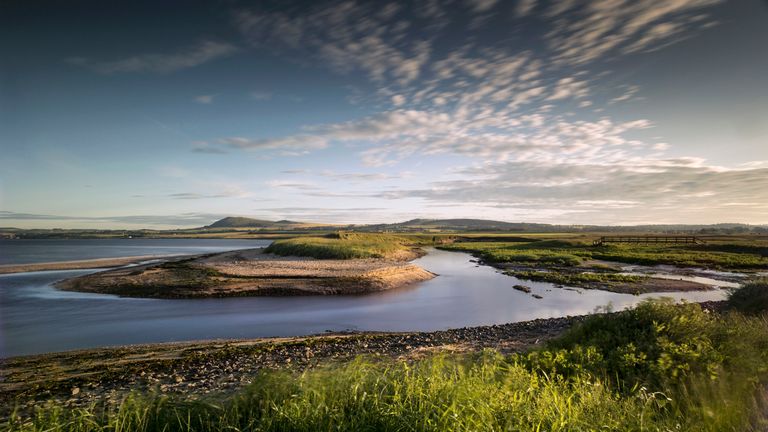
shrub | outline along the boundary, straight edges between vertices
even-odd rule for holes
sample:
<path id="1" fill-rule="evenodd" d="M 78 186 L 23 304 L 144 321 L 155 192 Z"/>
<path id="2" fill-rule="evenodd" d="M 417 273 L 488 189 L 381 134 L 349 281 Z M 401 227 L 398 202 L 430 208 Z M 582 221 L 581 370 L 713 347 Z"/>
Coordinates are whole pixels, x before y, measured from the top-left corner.
<path id="1" fill-rule="evenodd" d="M 768 278 L 757 279 L 759 280 L 750 281 L 739 288 L 735 289 L 730 292 L 728 302 L 729 306 L 738 311 L 747 314 L 753 315 L 764 314 L 768 309 Z"/>

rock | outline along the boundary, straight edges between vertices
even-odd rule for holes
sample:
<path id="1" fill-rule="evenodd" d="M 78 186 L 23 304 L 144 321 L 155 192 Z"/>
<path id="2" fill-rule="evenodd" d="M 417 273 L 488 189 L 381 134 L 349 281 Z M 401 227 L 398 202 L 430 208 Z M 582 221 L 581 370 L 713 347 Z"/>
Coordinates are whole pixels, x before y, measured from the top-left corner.
<path id="1" fill-rule="evenodd" d="M 515 285 L 514 284 L 513 289 L 526 293 L 530 293 L 531 292 L 531 288 L 527 286 L 523 285 Z"/>
<path id="2" fill-rule="evenodd" d="M 72 396 L 77 395 L 80 393 L 80 388 L 78 387 L 74 387 L 71 392 Z"/>

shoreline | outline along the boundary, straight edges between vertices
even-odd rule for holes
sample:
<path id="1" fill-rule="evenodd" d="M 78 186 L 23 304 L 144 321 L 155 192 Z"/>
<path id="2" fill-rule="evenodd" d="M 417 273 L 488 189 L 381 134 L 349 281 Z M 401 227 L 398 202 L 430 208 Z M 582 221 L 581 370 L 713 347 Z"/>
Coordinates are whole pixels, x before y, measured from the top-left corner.
<path id="1" fill-rule="evenodd" d="M 381 359 L 410 360 L 437 352 L 456 353 L 470 353 L 493 349 L 503 354 L 522 353 L 542 346 L 591 315 L 580 315 L 426 332 L 373 332 L 333 333 L 293 337 L 188 341 L 108 347 L 0 358 L 0 418 L 6 417 L 16 408 L 21 415 L 33 413 L 35 407 L 50 401 L 70 407 L 85 407 L 103 403 L 116 404 L 131 392 L 153 392 L 190 398 L 228 394 L 250 384 L 261 369 L 281 369 L 299 371 L 335 362 L 347 361 L 361 355 Z M 726 301 L 700 303 L 703 309 L 718 313 L 725 309 Z"/>
<path id="2" fill-rule="evenodd" d="M 108 347 L 0 358 L 0 418 L 15 408 L 28 412 L 44 401 L 52 400 L 74 407 L 82 407 L 101 402 L 118 402 L 131 391 L 154 391 L 171 394 L 225 394 L 251 382 L 261 368 L 301 370 L 329 362 L 347 360 L 363 355 L 379 358 L 408 359 L 434 352 L 472 352 L 490 348 L 506 354 L 528 350 L 558 336 L 586 316 L 540 319 L 513 323 L 424 332 L 371 332 L 333 333 L 295 337 L 190 341 Z"/>
<path id="3" fill-rule="evenodd" d="M 24 273 L 42 271 L 77 270 L 84 269 L 95 269 L 117 267 L 132 264 L 137 264 L 149 260 L 156 260 L 168 259 L 186 255 L 182 254 L 171 254 L 169 255 L 145 255 L 124 257 L 106 258 L 100 258 L 66 261 L 57 261 L 37 263 L 19 264 L 6 264 L 0 265 L 0 275 L 5 274 Z"/>

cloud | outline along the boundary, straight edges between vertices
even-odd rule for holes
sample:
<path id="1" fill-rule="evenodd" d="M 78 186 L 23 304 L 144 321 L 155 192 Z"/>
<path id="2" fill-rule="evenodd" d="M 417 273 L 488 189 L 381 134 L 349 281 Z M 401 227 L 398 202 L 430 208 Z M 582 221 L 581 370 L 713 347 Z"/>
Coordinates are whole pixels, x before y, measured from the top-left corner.
<path id="1" fill-rule="evenodd" d="M 572 68 L 609 55 L 624 55 L 670 43 L 675 29 L 693 29 L 706 13 L 705 7 L 717 4 L 722 0 L 672 0 L 663 4 L 647 0 L 571 0 L 546 4 L 531 0 L 519 0 L 510 15 L 499 14 L 507 19 L 538 14 L 550 25 L 540 36 L 549 49 L 532 51 L 505 44 L 467 42 L 438 50 L 435 43 L 456 10 L 437 0 L 409 12 L 403 5 L 380 8 L 354 1 L 331 2 L 300 11 L 240 10 L 234 15 L 235 24 L 252 46 L 270 49 L 301 61 L 319 62 L 339 72 L 363 71 L 377 88 L 375 93 L 389 109 L 360 119 L 325 125 L 305 126 L 301 132 L 277 138 L 227 138 L 221 141 L 234 148 L 261 149 L 289 148 L 284 154 L 302 154 L 340 142 L 354 144 L 367 165 L 389 165 L 413 155 L 454 154 L 517 160 L 560 160 L 563 156 L 617 159 L 636 152 L 637 148 L 651 149 L 654 144 L 627 138 L 624 133 L 650 126 L 647 121 L 619 122 L 609 118 L 574 120 L 558 110 L 564 102 L 575 101 L 574 108 L 587 111 L 594 118 L 595 94 L 608 95 L 602 104 L 621 102 L 636 97 L 639 87 L 623 85 L 594 92 L 591 83 L 600 75 Z M 507 6 L 494 0 L 466 1 L 471 10 L 482 13 Z M 462 30 L 471 36 L 483 29 L 467 28 Z M 620 131 L 619 124 L 634 126 Z"/>
<path id="2" fill-rule="evenodd" d="M 515 9 L 515 13 L 518 18 L 522 18 L 529 15 L 533 11 L 537 4 L 537 0 L 518 0 Z"/>
<path id="3" fill-rule="evenodd" d="M 318 58 L 334 70 L 345 73 L 357 70 L 365 72 L 372 80 L 380 82 L 392 78 L 403 84 L 407 84 L 419 77 L 421 70 L 430 58 L 431 45 L 428 40 L 423 39 L 410 43 L 402 43 L 412 28 L 411 22 L 398 18 L 400 7 L 395 4 L 384 6 L 347 1 L 327 3 L 306 10 L 301 14 L 293 14 L 283 11 L 259 10 L 240 10 L 234 16 L 235 24 L 242 34 L 253 46 L 292 52 L 298 62 L 308 58 Z"/>
<path id="4" fill-rule="evenodd" d="M 265 183 L 268 187 L 273 188 L 289 189 L 293 190 L 302 191 L 316 191 L 321 189 L 320 187 L 314 184 L 307 182 L 301 182 L 281 180 L 272 180 Z"/>
<path id="5" fill-rule="evenodd" d="M 627 101 L 633 98 L 637 94 L 640 89 L 639 86 L 633 85 L 628 85 L 625 92 L 619 96 L 612 98 L 608 103 L 615 103 L 620 102 Z"/>
<path id="6" fill-rule="evenodd" d="M 211 104 L 216 96 L 217 95 L 200 95 L 195 97 L 195 101 L 201 104 Z"/>
<path id="7" fill-rule="evenodd" d="M 184 178 L 188 177 L 191 173 L 189 170 L 180 166 L 172 164 L 166 164 L 155 168 L 157 174 L 164 177 L 175 178 Z"/>
<path id="8" fill-rule="evenodd" d="M 184 200 L 197 199 L 220 198 L 226 197 L 228 196 L 223 194 L 219 195 L 215 194 L 214 195 L 210 195 L 191 192 L 185 192 L 183 193 L 174 193 L 166 195 L 167 197 L 175 199 L 180 199 Z"/>
<path id="9" fill-rule="evenodd" d="M 271 92 L 261 91 L 253 91 L 250 93 L 250 97 L 255 100 L 264 101 L 272 99 L 273 96 Z"/>
<path id="10" fill-rule="evenodd" d="M 580 209 L 579 215 L 572 215 L 572 221 L 584 223 L 608 223 L 615 224 L 640 223 L 651 214 L 656 221 L 707 223 L 725 220 L 766 220 L 768 212 L 768 168 L 743 169 L 709 166 L 697 159 L 667 159 L 663 160 L 631 160 L 621 164 L 567 163 L 555 164 L 531 162 L 513 162 L 479 166 L 465 170 L 467 179 L 431 183 L 430 188 L 384 192 L 380 196 L 391 199 L 418 198 L 438 204 L 461 203 L 483 203 L 490 205 L 534 209 Z M 733 203 L 752 203 L 747 205 L 738 205 L 740 213 L 733 213 Z"/>
<path id="11" fill-rule="evenodd" d="M 475 12 L 487 12 L 491 9 L 497 4 L 498 0 L 466 0 L 466 2 L 471 9 Z"/>
<path id="12" fill-rule="evenodd" d="M 94 216 L 70 215 L 57 215 L 26 213 L 9 211 L 0 211 L 0 220 L 31 221 L 56 221 L 70 225 L 74 222 L 82 222 L 91 226 L 96 223 L 103 224 L 115 224 L 124 226 L 128 225 L 151 226 L 200 226 L 207 225 L 216 220 L 226 216 L 221 214 L 195 213 L 186 213 L 171 215 L 116 215 Z"/>
<path id="13" fill-rule="evenodd" d="M 192 152 L 196 153 L 207 154 L 225 154 L 229 152 L 219 147 L 211 145 L 210 143 L 203 141 L 196 141 L 192 143 Z"/>
<path id="14" fill-rule="evenodd" d="M 436 207 L 469 204 L 496 209 L 511 208 L 520 215 L 572 215 L 575 219 L 640 214 L 639 208 L 654 208 L 671 215 L 667 192 L 725 209 L 714 201 L 733 191 L 733 203 L 753 202 L 744 191 L 752 190 L 743 177 L 757 182 L 760 167 L 723 168 L 708 165 L 699 158 L 659 159 L 670 145 L 644 131 L 655 126 L 645 118 L 615 118 L 604 111 L 608 105 L 641 98 L 643 90 L 616 77 L 606 64 L 618 57 L 660 49 L 711 24 L 711 8 L 725 0 L 642 0 L 484 1 L 465 1 L 465 8 L 445 1 L 430 0 L 413 7 L 402 4 L 384 7 L 353 1 L 331 2 L 300 10 L 241 10 L 235 14 L 236 25 L 251 46 L 269 50 L 303 64 L 320 65 L 342 74 L 354 73 L 368 78 L 372 92 L 355 94 L 356 102 L 380 108 L 379 112 L 356 119 L 321 125 L 307 125 L 282 137 L 226 138 L 217 142 L 231 148 L 300 154 L 337 145 L 356 151 L 366 166 L 389 166 L 413 157 L 423 160 L 441 155 L 458 157 L 480 169 L 443 173 L 449 180 L 435 181 L 430 187 L 375 192 L 326 190 L 305 183 L 279 182 L 272 185 L 316 197 L 420 200 Z M 302 173 L 341 182 L 389 180 L 389 174 L 358 172 Z M 521 46 L 483 26 L 472 26 L 479 20 L 503 23 L 510 36 L 522 31 L 537 43 Z M 688 183 L 708 183 L 715 178 L 723 185 L 698 189 Z M 765 214 L 765 208 L 750 209 L 750 218 Z M 450 36 L 459 30 L 465 37 L 458 42 Z M 686 207 L 692 218 L 698 203 Z M 474 16 L 463 17 L 469 7 Z"/>
<path id="15" fill-rule="evenodd" d="M 233 44 L 213 41 L 204 41 L 192 47 L 175 53 L 157 54 L 159 53 L 142 54 L 117 60 L 102 61 L 79 57 L 73 57 L 66 60 L 70 63 L 88 68 L 102 74 L 139 73 L 153 73 L 164 74 L 195 67 L 214 60 L 232 55 L 239 50 Z"/>
<path id="16" fill-rule="evenodd" d="M 368 172 L 361 172 L 341 173 L 329 170 L 326 170 L 318 173 L 318 175 L 335 180 L 340 181 L 360 182 L 361 181 L 376 181 L 400 179 L 406 176 L 406 174 L 392 174 Z"/>
<path id="17" fill-rule="evenodd" d="M 560 100 L 568 98 L 583 98 L 589 95 L 589 90 L 588 83 L 585 81 L 579 81 L 572 77 L 567 77 L 559 80 L 553 90 L 553 93 L 546 100 Z"/>
<path id="18" fill-rule="evenodd" d="M 320 136 L 305 134 L 300 135 L 278 138 L 266 138 L 252 139 L 240 137 L 233 137 L 220 139 L 219 143 L 234 148 L 253 151 L 274 150 L 278 149 L 283 150 L 291 150 L 306 151 L 326 148 L 328 144 L 327 140 Z"/>
<path id="19" fill-rule="evenodd" d="M 573 65 L 581 65 L 611 55 L 626 54 L 641 51 L 651 51 L 678 41 L 683 33 L 690 34 L 698 29 L 703 28 L 709 23 L 703 9 L 724 2 L 724 0 L 671 0 L 660 2 L 652 0 L 570 0 L 559 2 L 553 2 L 548 12 L 548 18 L 556 20 L 556 27 L 548 34 L 548 45 L 555 53 L 554 59 Z"/>

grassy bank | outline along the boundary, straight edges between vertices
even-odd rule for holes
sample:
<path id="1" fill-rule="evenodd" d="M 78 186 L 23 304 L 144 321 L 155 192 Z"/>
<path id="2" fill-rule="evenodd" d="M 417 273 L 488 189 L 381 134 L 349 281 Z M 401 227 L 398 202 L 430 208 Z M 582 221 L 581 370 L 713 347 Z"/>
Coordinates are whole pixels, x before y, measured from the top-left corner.
<path id="1" fill-rule="evenodd" d="M 411 258 L 416 256 L 413 250 L 416 244 L 425 244 L 428 240 L 413 236 L 409 237 L 385 234 L 351 233 L 335 233 L 320 237 L 303 237 L 274 241 L 265 251 L 283 256 L 303 256 L 321 259 L 345 259 L 378 258 L 403 259 Z"/>
<path id="2" fill-rule="evenodd" d="M 232 395 L 215 397 L 197 395 L 183 399 L 139 393 L 114 406 L 72 410 L 56 406 L 41 407 L 35 419 L 12 421 L 6 426 L 10 431 L 195 430 L 200 431 L 247 430 L 269 431 L 360 430 L 407 430 L 432 431 L 475 430 L 559 431 L 624 430 L 666 431 L 677 430 L 718 431 L 764 430 L 760 413 L 761 391 L 768 376 L 768 321 L 763 317 L 749 317 L 736 312 L 721 315 L 704 311 L 696 304 L 677 306 L 667 303 L 645 303 L 633 310 L 615 314 L 595 315 L 538 351 L 508 356 L 489 351 L 467 355 L 430 355 L 415 361 L 378 360 L 361 358 L 351 362 L 332 364 L 302 372 L 262 372 L 254 383 Z"/>
<path id="3" fill-rule="evenodd" d="M 626 275 L 614 273 L 573 273 L 553 272 L 531 271 L 511 271 L 505 273 L 520 279 L 547 282 L 572 286 L 581 286 L 587 284 L 637 283 L 647 279 L 647 277 L 634 275 Z"/>
<path id="4" fill-rule="evenodd" d="M 768 245 L 734 239 L 723 242 L 701 245 L 612 245 L 595 247 L 586 241 L 555 239 L 525 242 L 507 242 L 503 241 L 485 242 L 461 242 L 440 247 L 446 249 L 463 251 L 472 253 L 488 262 L 497 263 L 519 263 L 540 266 L 577 266 L 591 259 L 595 259 L 633 264 L 652 265 L 666 264 L 675 266 L 743 270 L 768 268 Z"/>
<path id="5" fill-rule="evenodd" d="M 513 262 L 541 266 L 575 266 L 583 263 L 583 257 L 578 255 L 586 246 L 580 243 L 561 240 L 543 240 L 528 242 L 506 242 L 502 241 L 484 242 L 460 242 L 439 246 L 443 249 L 469 252 L 488 262 L 497 263 L 504 263 Z"/>

